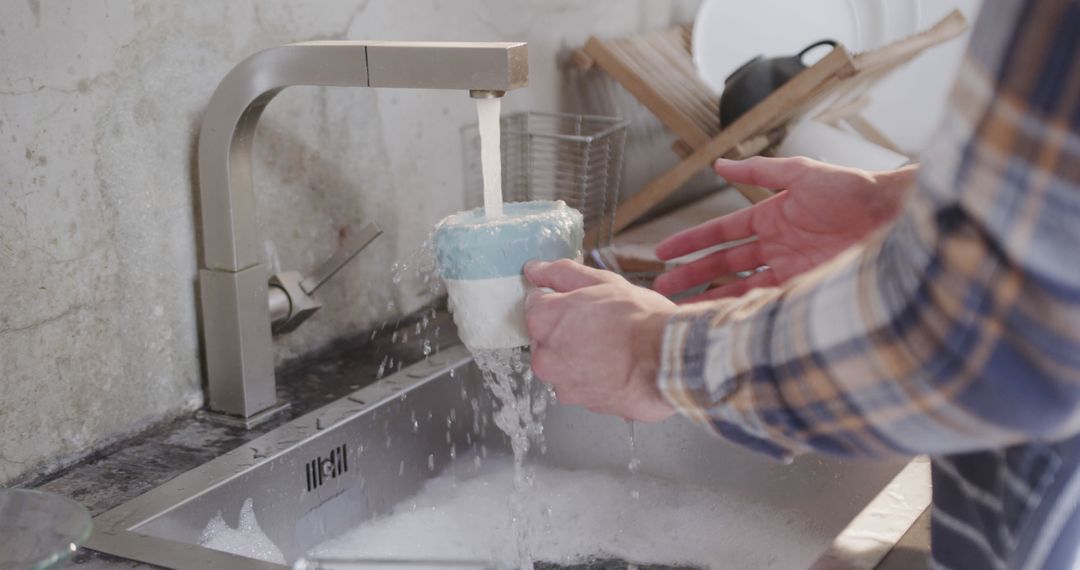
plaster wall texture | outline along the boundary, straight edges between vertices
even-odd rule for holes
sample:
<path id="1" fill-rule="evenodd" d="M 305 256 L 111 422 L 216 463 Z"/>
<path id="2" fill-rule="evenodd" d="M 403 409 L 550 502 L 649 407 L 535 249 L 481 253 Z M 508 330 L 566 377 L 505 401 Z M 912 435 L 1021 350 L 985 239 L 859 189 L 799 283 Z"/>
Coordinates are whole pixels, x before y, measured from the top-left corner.
<path id="1" fill-rule="evenodd" d="M 696 0 L 346 0 L 332 1 L 268 0 L 159 2 L 126 0 L 13 0 L 0 3 L 0 484 L 26 479 L 58 467 L 152 423 L 199 407 L 203 401 L 195 307 L 197 256 L 195 147 L 200 116 L 216 84 L 233 65 L 257 50 L 279 44 L 314 39 L 521 40 L 530 42 L 531 86 L 506 98 L 503 110 L 558 110 L 570 107 L 555 56 L 563 49 L 581 44 L 590 34 L 617 35 L 691 19 Z M 476 120 L 473 103 L 464 93 L 295 87 L 283 91 L 270 105 L 259 126 L 255 155 L 257 214 L 267 262 L 276 268 L 308 271 L 333 252 L 343 228 L 362 220 L 376 220 L 387 232 L 319 293 L 327 307 L 296 332 L 275 341 L 278 362 L 311 350 L 335 338 L 375 326 L 430 299 L 421 287 L 393 284 L 390 266 L 418 249 L 434 223 L 464 204 L 459 128 Z"/>

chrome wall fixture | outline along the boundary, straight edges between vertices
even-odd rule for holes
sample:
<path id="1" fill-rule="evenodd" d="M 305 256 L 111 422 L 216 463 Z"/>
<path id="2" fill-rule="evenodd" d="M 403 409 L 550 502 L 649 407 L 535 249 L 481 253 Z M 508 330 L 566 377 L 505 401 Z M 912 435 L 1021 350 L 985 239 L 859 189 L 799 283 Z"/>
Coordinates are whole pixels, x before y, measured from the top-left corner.
<path id="1" fill-rule="evenodd" d="M 198 154 L 201 216 L 202 254 L 199 276 L 204 350 L 210 409 L 249 426 L 279 409 L 276 397 L 271 334 L 292 331 L 322 306 L 313 295 L 320 285 L 381 233 L 372 223 L 355 232 L 334 257 L 306 278 L 293 271 L 270 276 L 259 255 L 252 176 L 252 147 L 256 125 L 267 104 L 282 89 L 295 85 L 447 89 L 468 91 L 472 97 L 500 97 L 506 92 L 528 84 L 528 52 L 526 43 L 349 41 L 324 41 L 283 45 L 254 54 L 231 70 L 215 90 L 202 119 Z"/>

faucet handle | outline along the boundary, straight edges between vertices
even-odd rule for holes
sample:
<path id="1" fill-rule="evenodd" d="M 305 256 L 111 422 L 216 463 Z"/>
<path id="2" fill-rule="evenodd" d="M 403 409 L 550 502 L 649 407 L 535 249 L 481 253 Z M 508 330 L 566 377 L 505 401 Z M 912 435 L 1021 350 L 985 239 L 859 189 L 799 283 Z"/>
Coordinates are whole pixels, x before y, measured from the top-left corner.
<path id="1" fill-rule="evenodd" d="M 311 295 L 350 261 L 361 251 L 381 235 L 382 231 L 376 223 L 368 222 L 358 231 L 349 236 L 346 240 L 337 250 L 332 257 L 321 264 L 313 273 L 302 280 L 299 284 L 306 294 Z"/>
<path id="2" fill-rule="evenodd" d="M 323 304 L 313 295 L 318 289 L 381 234 L 382 230 L 374 222 L 369 222 L 347 238 L 330 259 L 322 263 L 311 275 L 304 277 L 294 271 L 281 272 L 272 276 L 269 282 L 268 299 L 271 317 L 273 335 L 291 332 L 321 308 Z"/>

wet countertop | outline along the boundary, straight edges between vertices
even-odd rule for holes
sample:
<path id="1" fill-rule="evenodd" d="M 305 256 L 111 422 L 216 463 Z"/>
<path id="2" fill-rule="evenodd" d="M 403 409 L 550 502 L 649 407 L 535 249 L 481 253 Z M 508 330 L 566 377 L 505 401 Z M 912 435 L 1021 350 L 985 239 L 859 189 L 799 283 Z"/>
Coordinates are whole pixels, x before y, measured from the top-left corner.
<path id="1" fill-rule="evenodd" d="M 151 490 L 182 473 L 195 468 L 298 417 L 371 383 L 380 377 L 424 358 L 424 339 L 428 339 L 431 351 L 458 343 L 452 320 L 444 310 L 426 309 L 414 316 L 339 342 L 315 354 L 286 364 L 277 371 L 279 400 L 290 402 L 290 407 L 275 417 L 251 430 L 210 422 L 192 414 L 161 424 L 103 450 L 75 465 L 38 482 L 38 488 L 67 496 L 83 504 L 95 516 Z M 892 570 L 928 567 L 928 512 L 924 514 L 879 566 L 877 570 Z M 73 567 L 87 569 L 154 568 L 148 565 L 90 551 L 82 551 L 73 559 Z M 423 335 L 415 334 L 419 325 L 424 331 Z"/>
<path id="2" fill-rule="evenodd" d="M 95 516 L 151 490 L 182 473 L 197 467 L 300 416 L 373 382 L 378 378 L 424 358 L 424 339 L 432 351 L 459 343 L 452 320 L 445 311 L 429 308 L 401 321 L 387 323 L 379 328 L 336 343 L 312 355 L 287 363 L 276 371 L 278 399 L 290 403 L 290 407 L 271 419 L 251 430 L 210 422 L 191 414 L 153 427 L 131 438 L 108 447 L 77 464 L 34 484 L 40 489 L 65 495 L 83 504 Z M 72 568 L 154 568 L 152 566 L 91 551 L 82 551 L 74 558 Z M 415 334 L 419 325 L 423 335 Z"/>

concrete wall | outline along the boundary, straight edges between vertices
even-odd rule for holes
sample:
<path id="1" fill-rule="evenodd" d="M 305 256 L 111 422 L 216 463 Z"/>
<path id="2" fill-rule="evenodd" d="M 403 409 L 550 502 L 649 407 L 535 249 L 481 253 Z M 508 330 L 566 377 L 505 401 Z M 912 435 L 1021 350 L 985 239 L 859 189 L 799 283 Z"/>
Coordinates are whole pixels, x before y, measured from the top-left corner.
<path id="1" fill-rule="evenodd" d="M 41 473 L 151 423 L 202 405 L 195 308 L 194 146 L 201 112 L 218 81 L 235 63 L 262 47 L 308 39 L 527 40 L 531 45 L 531 87 L 506 99 L 505 109 L 556 110 L 561 104 L 561 79 L 554 60 L 559 49 L 581 43 L 589 34 L 621 34 L 691 18 L 696 0 L 399 0 L 251 1 L 11 0 L 0 3 L 0 484 Z M 339 229 L 357 220 L 377 220 L 387 233 L 320 294 L 330 308 L 277 344 L 279 361 L 319 346 L 334 337 L 362 330 L 424 300 L 423 291 L 401 292 L 391 283 L 390 266 L 420 246 L 433 222 L 460 208 L 463 200 L 459 127 L 475 120 L 473 103 L 462 93 L 293 88 L 276 97 L 261 121 L 256 154 L 258 216 L 268 261 L 285 269 L 309 270 L 334 249 Z"/>

